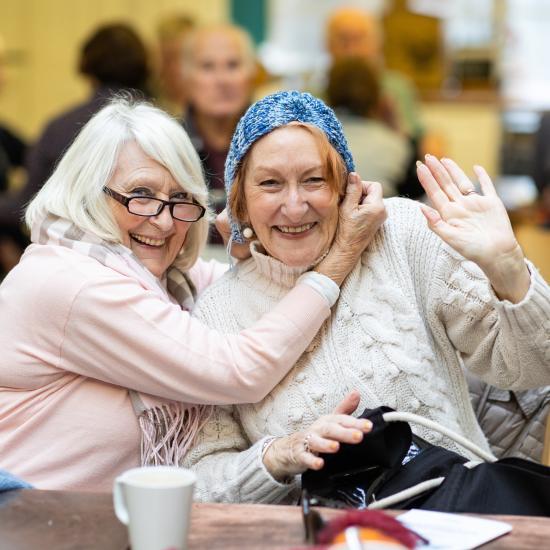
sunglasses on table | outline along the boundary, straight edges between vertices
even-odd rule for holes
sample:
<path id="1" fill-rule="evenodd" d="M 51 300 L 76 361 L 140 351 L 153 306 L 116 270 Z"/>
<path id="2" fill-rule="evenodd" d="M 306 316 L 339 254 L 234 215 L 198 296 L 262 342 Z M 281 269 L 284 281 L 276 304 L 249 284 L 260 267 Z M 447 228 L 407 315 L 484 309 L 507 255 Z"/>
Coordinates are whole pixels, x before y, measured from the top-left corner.
<path id="1" fill-rule="evenodd" d="M 107 187 L 103 187 L 103 192 L 121 204 L 125 206 L 130 213 L 136 215 L 146 217 L 152 217 L 160 215 L 164 208 L 168 207 L 172 218 L 180 221 L 191 222 L 195 222 L 204 216 L 206 210 L 203 206 L 192 201 L 182 201 L 178 200 L 170 201 L 145 196 L 133 197 L 128 197 L 117 192 Z"/>

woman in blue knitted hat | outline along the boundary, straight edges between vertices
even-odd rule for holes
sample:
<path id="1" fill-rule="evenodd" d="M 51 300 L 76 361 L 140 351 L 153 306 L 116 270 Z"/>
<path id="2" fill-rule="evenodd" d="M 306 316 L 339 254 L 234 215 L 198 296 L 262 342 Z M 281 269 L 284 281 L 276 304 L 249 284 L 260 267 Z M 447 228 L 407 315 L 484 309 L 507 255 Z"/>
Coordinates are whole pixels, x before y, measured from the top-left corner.
<path id="1" fill-rule="evenodd" d="M 358 443 L 370 426 L 352 416 L 356 408 L 388 406 L 438 422 L 490 451 L 471 406 L 461 365 L 488 382 L 505 388 L 522 389 L 550 383 L 550 288 L 519 248 L 505 211 L 485 170 L 475 168 L 483 193 L 479 193 L 457 164 L 430 156 L 418 164 L 418 176 L 434 208 L 401 198 L 385 200 L 388 217 L 347 279 L 331 316 L 289 373 L 260 403 L 215 409 L 185 461 L 198 472 L 197 497 L 201 500 L 272 502 L 293 502 L 299 485 L 296 474 L 324 467 L 319 453 L 336 453 L 342 443 Z M 250 240 L 251 255 L 203 294 L 195 311 L 199 319 L 217 330 L 235 333 L 247 327 L 291 289 L 297 277 L 323 257 L 336 233 L 339 205 L 353 162 L 339 123 L 332 111 L 319 100 L 306 93 L 280 92 L 253 104 L 237 126 L 226 165 L 225 180 L 234 241 Z M 429 441 L 465 453 L 428 428 L 419 428 L 417 434 Z"/>

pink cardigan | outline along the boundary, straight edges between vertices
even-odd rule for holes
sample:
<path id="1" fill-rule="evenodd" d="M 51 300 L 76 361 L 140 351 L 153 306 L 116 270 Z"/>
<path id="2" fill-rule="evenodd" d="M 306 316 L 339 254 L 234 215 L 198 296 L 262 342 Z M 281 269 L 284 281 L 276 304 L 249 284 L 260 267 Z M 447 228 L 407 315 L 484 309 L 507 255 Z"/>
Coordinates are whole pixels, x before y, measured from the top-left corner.
<path id="1" fill-rule="evenodd" d="M 12 472 L 39 488 L 110 491 L 115 475 L 139 464 L 140 433 L 127 388 L 182 402 L 227 404 L 260 401 L 276 385 L 302 353 L 330 312 L 326 300 L 306 284 L 297 285 L 273 310 L 262 317 L 254 326 L 235 335 L 225 335 L 207 328 L 176 305 L 164 302 L 136 281 L 68 248 L 52 245 L 30 245 L 17 268 L 12 270 L 0 287 L 0 467 Z M 224 265 L 199 261 L 190 272 L 199 293 L 225 271 Z"/>

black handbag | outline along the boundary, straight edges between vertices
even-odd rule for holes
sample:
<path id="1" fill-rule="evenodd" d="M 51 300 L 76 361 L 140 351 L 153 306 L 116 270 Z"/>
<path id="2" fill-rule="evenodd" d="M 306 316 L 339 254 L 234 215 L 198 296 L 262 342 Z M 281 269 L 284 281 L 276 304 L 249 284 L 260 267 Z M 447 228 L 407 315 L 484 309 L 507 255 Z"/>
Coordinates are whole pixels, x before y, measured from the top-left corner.
<path id="1" fill-rule="evenodd" d="M 427 419 L 408 413 L 399 413 L 388 407 L 365 410 L 361 417 L 371 420 L 373 428 L 358 445 L 342 444 L 338 454 L 324 454 L 325 467 L 318 471 L 308 470 L 302 476 L 302 487 L 307 490 L 311 503 L 340 508 L 365 508 L 422 509 L 449 512 L 550 516 L 550 468 L 519 458 L 507 458 L 498 460 L 463 437 Z M 479 456 L 480 461 L 472 461 L 452 451 L 431 444 L 412 434 L 409 422 L 418 423 L 443 434 Z"/>

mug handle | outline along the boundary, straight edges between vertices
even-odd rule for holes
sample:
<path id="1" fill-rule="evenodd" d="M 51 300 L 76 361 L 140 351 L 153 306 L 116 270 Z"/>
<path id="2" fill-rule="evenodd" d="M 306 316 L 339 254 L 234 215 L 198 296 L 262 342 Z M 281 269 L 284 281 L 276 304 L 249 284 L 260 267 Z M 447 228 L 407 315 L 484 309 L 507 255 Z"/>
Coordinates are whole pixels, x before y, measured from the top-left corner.
<path id="1" fill-rule="evenodd" d="M 121 522 L 125 525 L 129 525 L 129 517 L 127 509 L 125 504 L 123 491 L 122 488 L 123 481 L 119 478 L 116 478 L 113 489 L 113 500 L 114 510 L 116 515 L 120 522 Z"/>

